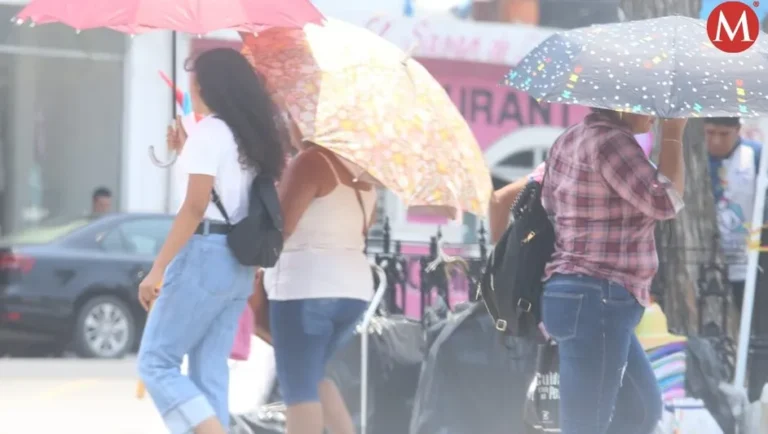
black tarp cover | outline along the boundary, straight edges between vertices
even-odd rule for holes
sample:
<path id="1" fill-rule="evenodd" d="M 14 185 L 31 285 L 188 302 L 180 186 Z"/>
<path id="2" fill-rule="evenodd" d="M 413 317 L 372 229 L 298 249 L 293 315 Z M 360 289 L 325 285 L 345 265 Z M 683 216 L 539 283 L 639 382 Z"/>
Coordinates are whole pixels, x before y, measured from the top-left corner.
<path id="1" fill-rule="evenodd" d="M 492 322 L 482 303 L 476 303 L 460 313 L 453 314 L 441 324 L 442 328 L 430 347 L 422 369 L 409 431 L 410 434 L 516 434 L 525 432 L 522 416 L 527 390 L 534 375 L 537 344 L 534 340 L 519 338 L 505 338 L 493 327 Z"/>

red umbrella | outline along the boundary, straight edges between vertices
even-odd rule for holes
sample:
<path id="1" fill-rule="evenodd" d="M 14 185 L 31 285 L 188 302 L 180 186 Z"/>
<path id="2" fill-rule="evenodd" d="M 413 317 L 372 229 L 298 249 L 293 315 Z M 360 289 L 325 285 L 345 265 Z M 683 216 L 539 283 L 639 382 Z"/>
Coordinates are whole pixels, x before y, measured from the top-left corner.
<path id="1" fill-rule="evenodd" d="M 321 23 L 324 17 L 312 4 L 309 0 L 32 0 L 16 17 L 17 23 L 21 24 L 30 20 L 33 24 L 62 23 L 79 30 L 98 28 L 108 28 L 131 34 L 136 34 L 154 30 L 170 30 L 202 35 L 214 31 L 227 29 L 254 32 L 270 26 L 300 28 L 309 23 Z"/>

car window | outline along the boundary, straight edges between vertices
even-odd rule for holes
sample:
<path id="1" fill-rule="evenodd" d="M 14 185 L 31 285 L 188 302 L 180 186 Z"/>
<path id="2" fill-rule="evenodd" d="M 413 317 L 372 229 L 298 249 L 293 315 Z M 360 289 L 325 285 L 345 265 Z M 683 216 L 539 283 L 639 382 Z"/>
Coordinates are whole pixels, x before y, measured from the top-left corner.
<path id="1" fill-rule="evenodd" d="M 101 240 L 102 247 L 109 252 L 145 255 L 153 256 L 157 254 L 163 243 L 170 229 L 172 223 L 172 219 L 154 218 L 152 219 L 146 219 L 134 220 L 120 224 L 105 235 Z"/>
<path id="2" fill-rule="evenodd" d="M 44 244 L 49 243 L 67 235 L 88 224 L 89 220 L 81 218 L 63 223 L 57 222 L 23 230 L 3 236 L 0 240 L 0 245 L 37 244 Z"/>

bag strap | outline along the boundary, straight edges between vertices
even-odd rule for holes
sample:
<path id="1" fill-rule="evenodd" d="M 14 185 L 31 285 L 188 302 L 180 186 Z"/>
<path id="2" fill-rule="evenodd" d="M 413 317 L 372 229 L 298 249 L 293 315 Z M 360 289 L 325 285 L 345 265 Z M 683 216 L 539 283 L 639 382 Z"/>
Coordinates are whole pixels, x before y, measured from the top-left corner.
<path id="1" fill-rule="evenodd" d="M 275 228 L 282 232 L 284 229 L 284 224 L 282 216 L 279 198 L 276 186 L 274 180 L 270 178 L 264 179 L 255 179 L 252 189 L 258 189 L 258 198 L 265 208 Z M 255 200 L 254 195 L 251 195 L 251 200 Z"/>
<path id="2" fill-rule="evenodd" d="M 364 238 L 367 238 L 368 230 L 368 222 L 369 222 L 365 206 L 360 189 L 355 184 L 354 190 L 360 207 L 363 215 L 363 223 L 362 234 Z"/>
<path id="3" fill-rule="evenodd" d="M 231 222 L 228 214 L 221 201 L 220 197 L 216 191 L 214 186 L 212 190 L 212 201 L 224 218 L 225 221 L 228 226 L 231 226 Z"/>
<path id="4" fill-rule="evenodd" d="M 251 187 L 251 193 L 248 200 L 260 200 L 264 206 L 275 228 L 283 232 L 283 221 L 280 213 L 279 202 L 276 189 L 272 180 L 263 180 L 256 176 L 253 181 Z M 214 188 L 212 191 L 212 201 L 224 218 L 227 225 L 232 226 L 229 216 L 221 201 L 220 197 Z"/>

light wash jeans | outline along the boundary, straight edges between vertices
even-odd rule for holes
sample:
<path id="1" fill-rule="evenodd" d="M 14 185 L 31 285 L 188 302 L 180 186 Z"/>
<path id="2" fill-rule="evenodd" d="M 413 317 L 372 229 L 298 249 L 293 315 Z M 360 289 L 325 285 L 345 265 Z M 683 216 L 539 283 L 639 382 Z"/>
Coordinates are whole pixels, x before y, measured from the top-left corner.
<path id="1" fill-rule="evenodd" d="M 228 360 L 233 344 L 239 318 L 245 308 L 247 299 L 253 292 L 254 268 L 242 266 L 230 252 L 224 235 L 194 235 L 167 268 L 160 294 L 153 306 L 145 327 L 138 357 L 139 374 L 171 434 L 188 434 L 204 420 L 216 415 L 226 429 L 229 420 L 228 399 L 229 374 Z M 189 371 L 187 376 L 180 374 L 180 368 L 184 355 L 188 355 Z"/>

